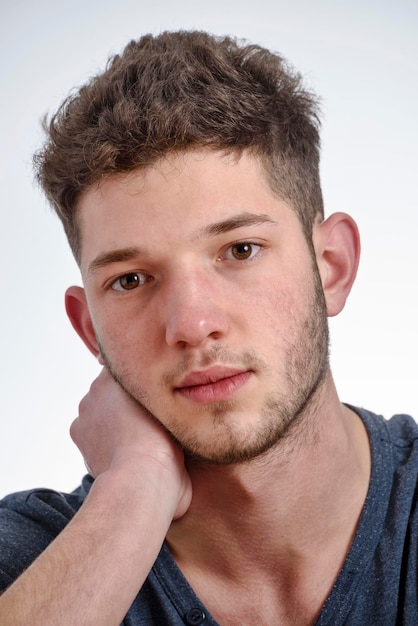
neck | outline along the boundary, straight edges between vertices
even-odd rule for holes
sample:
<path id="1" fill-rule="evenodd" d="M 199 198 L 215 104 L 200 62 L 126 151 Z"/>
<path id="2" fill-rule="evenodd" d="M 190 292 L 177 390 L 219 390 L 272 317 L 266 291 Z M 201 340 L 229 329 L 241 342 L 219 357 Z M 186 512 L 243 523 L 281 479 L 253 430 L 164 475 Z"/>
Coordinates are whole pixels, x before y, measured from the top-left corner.
<path id="1" fill-rule="evenodd" d="M 332 381 L 325 383 L 327 402 L 317 403 L 316 410 L 304 416 L 295 432 L 263 456 L 244 464 L 218 466 L 190 463 L 188 467 L 193 485 L 193 501 L 186 515 L 172 524 L 167 539 L 175 557 L 181 565 L 187 561 L 200 563 L 202 567 L 219 570 L 221 564 L 227 576 L 245 571 L 245 563 L 250 564 L 251 569 L 277 567 L 277 563 L 296 562 L 335 542 L 344 547 L 340 549 L 344 556 L 350 544 L 366 496 L 370 470 L 369 449 L 367 435 L 359 417 L 339 403 Z"/>

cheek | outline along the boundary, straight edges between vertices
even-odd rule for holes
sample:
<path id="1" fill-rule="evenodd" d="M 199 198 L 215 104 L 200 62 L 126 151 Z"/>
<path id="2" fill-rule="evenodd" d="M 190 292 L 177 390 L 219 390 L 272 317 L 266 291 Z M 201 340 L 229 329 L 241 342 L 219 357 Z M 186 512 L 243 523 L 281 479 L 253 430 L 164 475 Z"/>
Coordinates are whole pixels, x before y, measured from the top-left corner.
<path id="1" fill-rule="evenodd" d="M 271 283 L 268 289 L 260 290 L 255 293 L 254 310 L 254 315 L 259 333 L 264 336 L 264 342 L 267 342 L 267 348 L 271 347 L 277 355 L 286 353 L 299 343 L 303 329 L 311 315 L 312 281 L 308 283 L 295 276 L 287 276 L 285 281 L 277 280 Z"/>
<path id="2" fill-rule="evenodd" d="M 111 361 L 120 365 L 140 361 L 145 363 L 155 350 L 156 324 L 154 318 L 154 323 L 137 314 L 132 315 L 128 312 L 118 312 L 109 312 L 105 317 L 101 317 L 94 325 L 99 342 L 108 357 Z"/>
<path id="3" fill-rule="evenodd" d="M 259 289 L 253 291 L 252 298 L 253 315 L 258 319 L 258 325 L 262 324 L 281 328 L 288 323 L 289 320 L 293 318 L 297 309 L 297 302 L 299 298 L 295 292 L 295 287 L 286 281 L 286 283 L 276 280 L 257 288 Z"/>

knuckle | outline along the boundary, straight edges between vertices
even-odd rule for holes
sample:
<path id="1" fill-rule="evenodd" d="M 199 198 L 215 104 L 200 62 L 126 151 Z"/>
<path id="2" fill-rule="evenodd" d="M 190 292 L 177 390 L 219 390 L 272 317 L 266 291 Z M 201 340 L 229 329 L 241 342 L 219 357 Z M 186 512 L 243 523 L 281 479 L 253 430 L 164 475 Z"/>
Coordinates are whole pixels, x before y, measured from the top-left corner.
<path id="1" fill-rule="evenodd" d="M 79 427 L 79 418 L 77 417 L 72 423 L 70 426 L 69 432 L 72 439 L 75 443 L 77 440 L 78 433 Z"/>

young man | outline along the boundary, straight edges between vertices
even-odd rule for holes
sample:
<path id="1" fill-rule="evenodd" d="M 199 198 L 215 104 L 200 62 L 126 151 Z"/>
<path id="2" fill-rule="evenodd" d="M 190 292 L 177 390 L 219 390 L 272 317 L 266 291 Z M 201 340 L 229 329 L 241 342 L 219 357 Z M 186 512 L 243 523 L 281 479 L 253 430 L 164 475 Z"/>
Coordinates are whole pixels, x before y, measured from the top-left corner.
<path id="1" fill-rule="evenodd" d="M 81 404 L 70 433 L 83 455 L 90 474 L 72 495 L 45 490 L 11 495 L 3 501 L 0 516 L 0 580 L 5 592 L 0 599 L 1 624 L 87 625 L 214 624 L 228 625 L 415 625 L 417 621 L 417 424 L 405 415 L 387 421 L 369 412 L 340 404 L 329 367 L 327 317 L 340 313 L 356 275 L 360 238 L 352 218 L 339 212 L 324 220 L 319 179 L 319 143 L 316 101 L 281 58 L 261 48 L 199 33 L 179 32 L 145 37 L 131 44 L 99 75 L 63 104 L 49 125 L 47 143 L 36 159 L 39 180 L 61 219 L 82 275 L 84 286 L 67 289 L 66 310 L 76 331 L 105 367 Z"/>

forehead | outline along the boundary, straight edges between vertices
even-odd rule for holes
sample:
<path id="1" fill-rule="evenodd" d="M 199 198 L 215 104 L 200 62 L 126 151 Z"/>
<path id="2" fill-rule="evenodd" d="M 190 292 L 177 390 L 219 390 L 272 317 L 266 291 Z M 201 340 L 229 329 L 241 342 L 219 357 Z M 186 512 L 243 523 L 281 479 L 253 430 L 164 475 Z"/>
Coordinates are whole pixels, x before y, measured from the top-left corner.
<path id="1" fill-rule="evenodd" d="M 276 213 L 290 208 L 272 192 L 260 159 L 246 153 L 239 156 L 206 150 L 199 150 L 169 156 L 150 167 L 108 179 L 99 186 L 86 192 L 80 200 L 77 213 L 81 239 L 82 266 L 91 258 L 107 249 L 138 245 L 138 240 L 156 246 L 166 240 L 178 240 L 184 237 L 192 238 L 203 232 L 211 233 L 208 225 L 226 220 L 238 214 L 251 213 L 270 215 L 275 219 Z"/>
<path id="2" fill-rule="evenodd" d="M 270 192 L 266 171 L 260 158 L 245 151 L 241 153 L 217 151 L 209 149 L 196 149 L 177 153 L 171 153 L 147 167 L 109 177 L 83 194 L 78 204 L 81 214 L 87 205 L 96 204 L 103 204 L 109 194 L 113 195 L 117 191 L 134 196 L 137 200 L 140 195 L 147 202 L 152 201 L 152 196 L 163 195 L 166 191 L 170 196 L 186 191 L 191 201 L 197 200 L 192 191 L 197 193 L 210 191 L 211 196 L 216 198 L 217 192 L 224 194 L 238 182 L 241 187 L 247 181 L 248 187 L 256 182 Z"/>

